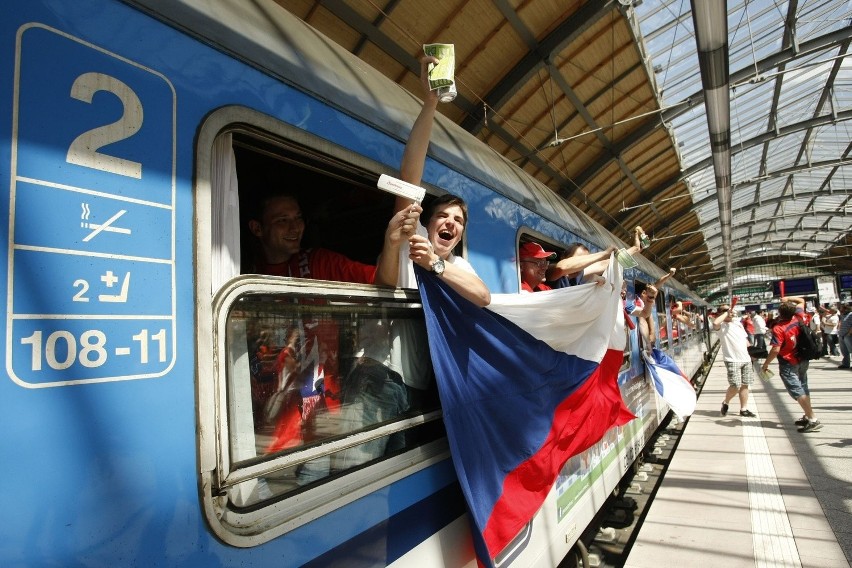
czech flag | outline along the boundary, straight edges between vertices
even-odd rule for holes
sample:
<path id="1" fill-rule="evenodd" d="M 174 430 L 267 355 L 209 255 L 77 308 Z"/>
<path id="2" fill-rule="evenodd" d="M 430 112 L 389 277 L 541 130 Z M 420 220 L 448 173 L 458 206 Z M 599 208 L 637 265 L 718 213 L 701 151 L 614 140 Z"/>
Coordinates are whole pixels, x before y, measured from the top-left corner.
<path id="1" fill-rule="evenodd" d="M 689 417 L 695 411 L 697 399 L 693 385 L 668 355 L 654 347 L 651 357 L 643 353 L 650 374 L 653 380 L 657 393 L 669 405 L 673 412 L 681 418 Z"/>
<path id="2" fill-rule="evenodd" d="M 591 284 L 529 294 L 494 294 L 487 310 L 469 303 L 437 277 L 418 268 L 418 280 L 425 313 L 431 353 L 454 465 L 472 517 L 474 542 L 480 565 L 492 567 L 494 559 L 539 510 L 567 459 L 596 444 L 611 427 L 627 423 L 635 417 L 623 403 L 617 382 L 626 340 L 621 299 L 621 270 L 612 259 L 605 286 Z"/>

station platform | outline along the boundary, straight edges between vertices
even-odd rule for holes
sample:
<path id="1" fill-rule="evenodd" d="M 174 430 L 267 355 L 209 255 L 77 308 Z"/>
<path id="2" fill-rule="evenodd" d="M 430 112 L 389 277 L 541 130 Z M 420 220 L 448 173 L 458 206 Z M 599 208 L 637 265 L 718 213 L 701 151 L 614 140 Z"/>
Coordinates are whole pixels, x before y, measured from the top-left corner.
<path id="1" fill-rule="evenodd" d="M 772 362 L 773 378 L 766 383 L 755 377 L 748 406 L 758 417 L 740 418 L 738 398 L 731 401 L 729 414 L 722 418 L 720 410 L 727 384 L 725 366 L 719 353 L 706 379 L 694 414 L 688 420 L 668 468 L 624 564 L 625 568 L 653 568 L 663 565 L 681 568 L 719 566 L 727 568 L 800 567 L 848 567 L 852 558 L 852 370 L 838 368 L 839 356 L 811 361 L 808 376 L 815 416 L 824 424 L 821 430 L 805 434 L 797 432 L 794 422 L 804 414 L 798 404 L 787 394 Z"/>

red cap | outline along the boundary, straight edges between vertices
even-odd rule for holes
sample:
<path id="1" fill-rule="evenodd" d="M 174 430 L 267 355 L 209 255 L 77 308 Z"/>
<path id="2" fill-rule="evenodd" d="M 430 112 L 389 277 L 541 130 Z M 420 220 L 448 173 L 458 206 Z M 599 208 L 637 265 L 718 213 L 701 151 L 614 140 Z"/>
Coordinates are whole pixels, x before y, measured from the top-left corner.
<path id="1" fill-rule="evenodd" d="M 545 258 L 554 258 L 557 254 L 554 252 L 549 252 L 543 249 L 543 248 L 540 244 L 533 242 L 527 242 L 522 245 L 519 250 L 519 259 L 532 258 L 542 259 Z"/>

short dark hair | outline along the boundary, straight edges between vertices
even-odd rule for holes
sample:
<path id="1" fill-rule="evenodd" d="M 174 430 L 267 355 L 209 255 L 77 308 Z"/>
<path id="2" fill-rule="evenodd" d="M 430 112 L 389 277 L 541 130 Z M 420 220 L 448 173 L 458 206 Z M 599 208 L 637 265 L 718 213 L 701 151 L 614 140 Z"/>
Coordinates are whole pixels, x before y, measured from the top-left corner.
<path id="1" fill-rule="evenodd" d="M 291 199 L 297 203 L 301 210 L 301 203 L 297 196 L 292 192 L 285 190 L 272 190 L 260 194 L 249 201 L 248 212 L 248 220 L 262 221 L 264 212 L 268 204 L 272 201 L 278 199 Z"/>
<path id="2" fill-rule="evenodd" d="M 573 257 L 577 250 L 581 248 L 589 250 L 584 244 L 579 242 L 575 242 L 567 246 L 564 250 L 560 255 L 560 259 L 564 259 Z"/>
<path id="3" fill-rule="evenodd" d="M 423 214 L 421 217 L 421 221 L 424 226 L 427 225 L 435 213 L 437 208 L 444 205 L 450 206 L 454 205 L 460 207 L 463 215 L 465 227 L 467 226 L 468 218 L 468 210 L 467 205 L 463 198 L 452 194 L 444 194 L 430 201 L 424 208 Z"/>
<path id="4" fill-rule="evenodd" d="M 796 314 L 797 304 L 794 302 L 784 302 L 779 305 L 779 315 L 781 319 L 790 319 Z"/>

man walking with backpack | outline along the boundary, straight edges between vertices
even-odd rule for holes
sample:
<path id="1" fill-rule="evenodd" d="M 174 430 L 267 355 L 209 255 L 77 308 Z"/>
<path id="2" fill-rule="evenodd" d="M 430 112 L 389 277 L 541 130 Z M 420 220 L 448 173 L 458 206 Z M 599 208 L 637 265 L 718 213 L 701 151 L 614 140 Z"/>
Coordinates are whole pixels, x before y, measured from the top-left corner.
<path id="1" fill-rule="evenodd" d="M 809 361 L 799 354 L 797 346 L 806 326 L 804 317 L 805 299 L 798 297 L 782 297 L 779 309 L 779 317 L 772 329 L 771 349 L 761 368 L 766 372 L 771 361 L 778 357 L 779 374 L 789 395 L 800 405 L 805 415 L 794 423 L 798 426 L 798 432 L 805 433 L 821 429 L 822 425 L 815 416 L 811 404 L 807 376 Z"/>

